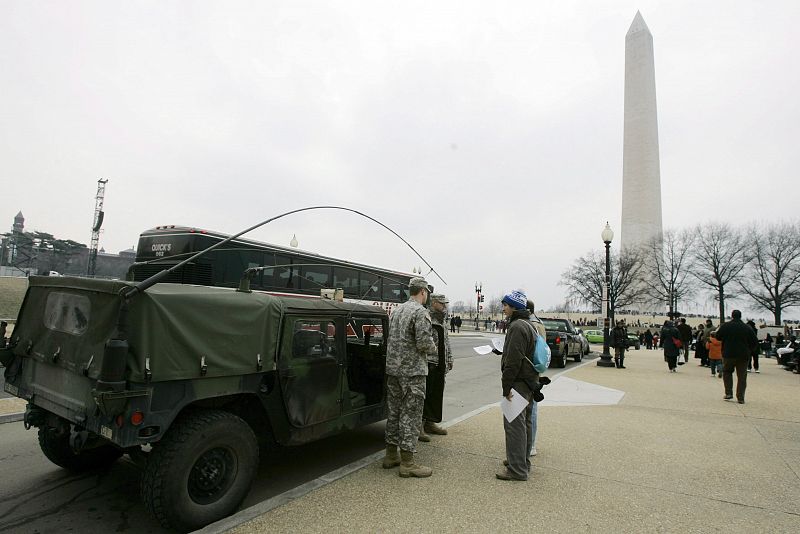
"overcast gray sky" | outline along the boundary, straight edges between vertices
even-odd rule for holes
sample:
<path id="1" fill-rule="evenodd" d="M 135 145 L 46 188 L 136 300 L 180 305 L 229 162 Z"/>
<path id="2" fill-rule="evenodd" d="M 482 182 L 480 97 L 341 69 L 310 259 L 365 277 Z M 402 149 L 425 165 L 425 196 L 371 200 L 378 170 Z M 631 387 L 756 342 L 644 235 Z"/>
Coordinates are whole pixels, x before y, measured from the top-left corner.
<path id="1" fill-rule="evenodd" d="M 588 1 L 222 2 L 38 2 L 0 1 L 0 226 L 9 228 L 18 210 L 26 216 L 26 226 L 89 244 L 97 178 L 109 178 L 102 246 L 111 253 L 133 246 L 142 230 L 162 224 L 190 225 L 232 233 L 280 212 L 313 204 L 339 204 L 364 211 L 389 225 L 413 244 L 449 282 L 430 280 L 456 300 L 473 298 L 473 283 L 481 280 L 489 297 L 523 287 L 541 308 L 564 302 L 559 276 L 576 257 L 603 246 L 599 235 L 607 219 L 618 232 L 621 204 L 624 36 L 638 8 L 654 35 L 664 227 L 678 227 L 714 219 L 735 224 L 784 218 L 778 208 L 798 199 L 799 135 L 797 36 L 800 1 Z M 284 219 L 252 234 L 253 238 L 286 245 L 295 233 L 303 249 L 405 271 L 422 263 L 398 240 L 370 222 L 345 213 L 313 212 Z"/>

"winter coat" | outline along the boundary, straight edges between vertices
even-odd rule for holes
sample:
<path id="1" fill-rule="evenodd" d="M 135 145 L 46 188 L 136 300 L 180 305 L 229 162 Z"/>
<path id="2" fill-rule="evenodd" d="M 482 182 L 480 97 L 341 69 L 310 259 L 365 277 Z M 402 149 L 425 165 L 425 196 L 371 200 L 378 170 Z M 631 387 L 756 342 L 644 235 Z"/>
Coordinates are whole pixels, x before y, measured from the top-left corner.
<path id="1" fill-rule="evenodd" d="M 722 343 L 722 354 L 725 359 L 748 359 L 758 347 L 758 342 L 755 331 L 749 326 L 739 319 L 734 319 L 723 324 L 717 329 L 716 336 Z"/>
<path id="2" fill-rule="evenodd" d="M 502 390 L 503 396 L 507 397 L 513 387 L 527 399 L 531 398 L 533 386 L 538 383 L 538 375 L 533 367 L 531 359 L 535 346 L 534 329 L 529 322 L 530 312 L 526 310 L 515 310 L 511 316 L 504 344 L 501 362 L 502 382 Z"/>
<path id="3" fill-rule="evenodd" d="M 627 329 L 621 326 L 615 326 L 611 331 L 609 335 L 609 346 L 617 348 L 627 348 Z"/>
<path id="4" fill-rule="evenodd" d="M 673 338 L 677 338 L 680 339 L 680 333 L 677 328 L 674 327 L 672 321 L 668 321 L 661 330 L 660 337 L 663 341 L 663 347 L 665 356 L 678 356 L 681 351 L 673 342 Z"/>
<path id="5" fill-rule="evenodd" d="M 711 360 L 722 360 L 722 343 L 717 339 L 713 337 L 707 337 L 706 347 L 708 351 L 708 358 Z"/>
<path id="6" fill-rule="evenodd" d="M 681 339 L 684 343 L 685 346 L 687 342 L 691 343 L 693 336 L 691 327 L 684 323 L 680 323 L 676 328 L 680 333 L 679 339 Z"/>

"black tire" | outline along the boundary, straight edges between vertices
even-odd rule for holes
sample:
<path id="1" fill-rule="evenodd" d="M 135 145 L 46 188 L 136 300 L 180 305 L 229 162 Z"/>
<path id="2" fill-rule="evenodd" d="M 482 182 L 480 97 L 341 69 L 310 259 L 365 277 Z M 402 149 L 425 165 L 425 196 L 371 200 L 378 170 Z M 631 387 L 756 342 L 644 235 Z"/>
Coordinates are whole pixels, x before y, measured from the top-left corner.
<path id="1" fill-rule="evenodd" d="M 184 531 L 193 531 L 229 515 L 236 511 L 248 493 L 257 470 L 259 457 L 256 437 L 247 423 L 233 414 L 217 410 L 204 410 L 185 413 L 175 421 L 162 440 L 153 445 L 141 481 L 141 495 L 146 507 L 164 527 Z"/>
<path id="2" fill-rule="evenodd" d="M 121 450 L 110 444 L 84 450 L 78 453 L 74 452 L 70 444 L 70 432 L 57 433 L 56 429 L 41 426 L 38 430 L 38 439 L 41 450 L 50 461 L 63 468 L 75 472 L 81 472 L 106 469 L 118 460 L 123 454 Z"/>
<path id="3" fill-rule="evenodd" d="M 568 352 L 565 347 L 565 349 L 561 356 L 559 364 L 559 368 L 565 368 L 567 363 L 568 356 Z"/>
<path id="4" fill-rule="evenodd" d="M 583 358 L 584 352 L 583 354 L 583 349 L 582 346 L 579 352 L 576 356 L 572 357 L 575 362 L 581 362 Z"/>

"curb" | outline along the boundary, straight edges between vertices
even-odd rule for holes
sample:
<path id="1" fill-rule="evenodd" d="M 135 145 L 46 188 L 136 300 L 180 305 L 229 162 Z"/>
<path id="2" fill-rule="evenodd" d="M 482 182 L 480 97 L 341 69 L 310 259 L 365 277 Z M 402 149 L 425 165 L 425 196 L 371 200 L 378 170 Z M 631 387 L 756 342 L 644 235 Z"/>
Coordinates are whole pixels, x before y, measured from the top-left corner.
<path id="1" fill-rule="evenodd" d="M 18 413 L 14 413 L 10 414 L 0 415 L 0 424 L 20 421 L 24 419 L 24 412 L 20 412 Z"/>

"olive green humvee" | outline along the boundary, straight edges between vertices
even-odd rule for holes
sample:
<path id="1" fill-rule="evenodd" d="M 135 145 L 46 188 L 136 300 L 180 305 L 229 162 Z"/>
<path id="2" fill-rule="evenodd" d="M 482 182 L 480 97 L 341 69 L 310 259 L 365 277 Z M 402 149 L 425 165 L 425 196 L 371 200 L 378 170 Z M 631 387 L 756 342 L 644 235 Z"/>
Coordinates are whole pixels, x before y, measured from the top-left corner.
<path id="1" fill-rule="evenodd" d="M 231 514 L 240 506 L 256 473 L 260 449 L 270 444 L 297 445 L 385 419 L 384 388 L 386 312 L 380 308 L 313 298 L 285 297 L 233 289 L 158 283 L 129 301 L 121 296 L 133 286 L 127 282 L 65 277 L 32 277 L 8 348 L 0 349 L 0 361 L 5 365 L 6 391 L 27 401 L 25 427 L 36 426 L 42 452 L 57 465 L 76 471 L 108 467 L 124 453 L 143 465 L 141 492 L 146 506 L 165 527 L 191 531 Z"/>

